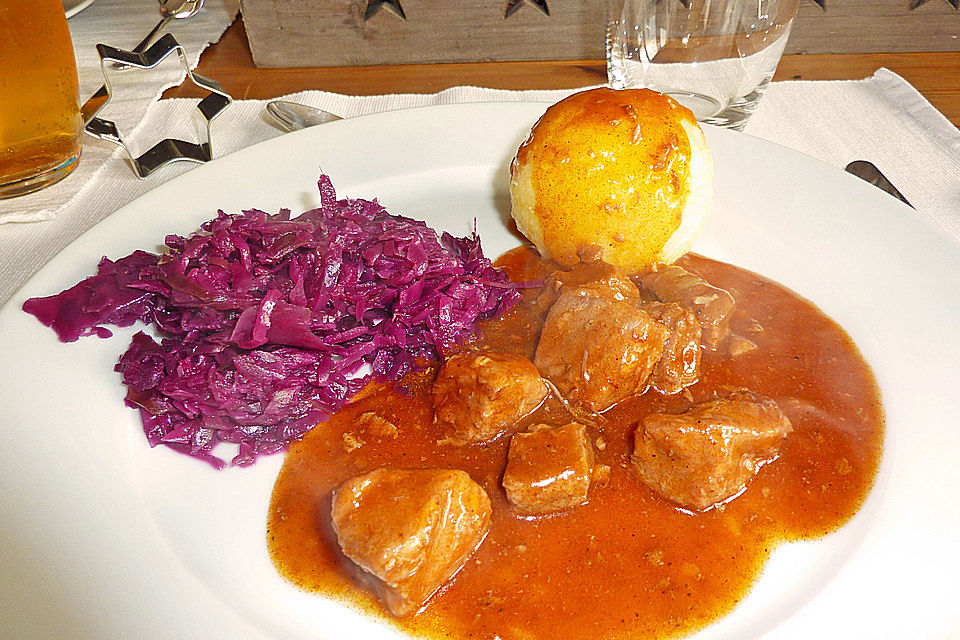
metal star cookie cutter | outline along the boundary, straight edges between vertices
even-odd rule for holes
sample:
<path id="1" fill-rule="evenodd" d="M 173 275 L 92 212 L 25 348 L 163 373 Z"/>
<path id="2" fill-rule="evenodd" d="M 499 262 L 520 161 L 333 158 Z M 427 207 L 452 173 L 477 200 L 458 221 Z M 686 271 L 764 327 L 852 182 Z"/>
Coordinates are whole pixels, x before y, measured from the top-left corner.
<path id="1" fill-rule="evenodd" d="M 85 131 L 93 137 L 113 143 L 121 147 L 128 157 L 137 176 L 143 180 L 157 169 L 172 162 L 182 161 L 205 163 L 212 158 L 211 137 L 210 133 L 213 120 L 232 103 L 232 99 L 217 82 L 193 73 L 190 68 L 184 49 L 171 34 L 165 34 L 143 53 L 136 53 L 101 44 L 96 45 L 101 61 L 101 67 L 105 83 L 81 108 Z M 192 142 L 176 139 L 164 139 L 136 158 L 124 141 L 115 123 L 96 116 L 112 97 L 111 81 L 106 71 L 107 66 L 117 63 L 142 69 L 152 69 L 173 52 L 177 53 L 181 64 L 186 71 L 187 80 L 211 92 L 196 105 L 205 121 L 206 139 L 199 142 Z"/>

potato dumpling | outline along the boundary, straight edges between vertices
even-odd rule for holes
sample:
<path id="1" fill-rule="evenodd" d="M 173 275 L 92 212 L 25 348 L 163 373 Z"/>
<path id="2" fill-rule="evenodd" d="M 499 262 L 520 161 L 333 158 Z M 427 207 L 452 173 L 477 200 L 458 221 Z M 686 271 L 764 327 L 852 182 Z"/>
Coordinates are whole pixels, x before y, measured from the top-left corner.
<path id="1" fill-rule="evenodd" d="M 601 249 L 603 260 L 635 273 L 655 262 L 671 263 L 688 250 L 703 228 L 712 200 L 712 160 L 703 133 L 691 112 L 669 97 L 647 89 L 619 90 L 600 88 L 574 94 L 547 109 L 518 150 L 511 166 L 512 215 L 519 229 L 543 254 L 568 268 L 579 261 L 578 253 L 593 245 Z"/>

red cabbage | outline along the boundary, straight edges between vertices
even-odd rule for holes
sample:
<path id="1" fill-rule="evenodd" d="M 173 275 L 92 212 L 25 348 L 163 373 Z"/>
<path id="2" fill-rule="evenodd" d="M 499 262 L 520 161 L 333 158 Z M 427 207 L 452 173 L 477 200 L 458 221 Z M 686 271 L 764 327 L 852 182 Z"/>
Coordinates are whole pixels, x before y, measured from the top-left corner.
<path id="1" fill-rule="evenodd" d="M 327 175 L 319 178 L 321 206 L 291 219 L 289 209 L 273 215 L 257 210 L 219 215 L 190 237 L 168 236 L 161 256 L 139 251 L 118 260 L 102 259 L 96 274 L 57 295 L 27 300 L 22 307 L 56 332 L 61 341 L 70 342 L 87 335 L 111 336 L 105 325 L 126 326 L 139 322 L 155 326 L 160 342 L 139 331 L 115 367 L 128 389 L 126 404 L 138 409 L 150 446 L 163 445 L 223 468 L 224 463 L 213 451 L 222 442 L 239 445 L 232 465 L 252 465 L 259 455 L 279 452 L 341 407 L 372 378 L 396 382 L 423 360 L 440 358 L 473 333 L 476 321 L 498 314 L 519 299 L 517 287 L 483 255 L 478 237 L 440 236 L 423 222 L 390 214 L 374 200 L 338 199 Z"/>

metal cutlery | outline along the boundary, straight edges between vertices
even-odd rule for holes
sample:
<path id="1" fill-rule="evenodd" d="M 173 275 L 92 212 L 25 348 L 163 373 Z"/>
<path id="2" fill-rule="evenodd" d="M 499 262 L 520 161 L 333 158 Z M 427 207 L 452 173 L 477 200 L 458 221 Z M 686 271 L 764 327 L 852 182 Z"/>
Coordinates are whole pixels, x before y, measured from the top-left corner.
<path id="1" fill-rule="evenodd" d="M 159 10 L 161 20 L 131 52 L 140 53 L 145 51 L 162 28 L 172 19 L 187 19 L 199 12 L 203 5 L 203 0 L 159 0 Z M 121 63 L 114 63 L 113 68 L 118 70 L 128 68 L 128 66 Z"/>
<path id="2" fill-rule="evenodd" d="M 341 117 L 326 111 L 298 103 L 280 100 L 273 100 L 266 105 L 266 110 L 274 119 L 277 126 L 289 132 L 341 119 Z"/>
<path id="3" fill-rule="evenodd" d="M 909 206 L 914 207 L 882 173 L 873 163 L 863 160 L 858 160 L 848 164 L 845 169 L 848 172 L 879 188 L 885 192 L 895 197 Z"/>

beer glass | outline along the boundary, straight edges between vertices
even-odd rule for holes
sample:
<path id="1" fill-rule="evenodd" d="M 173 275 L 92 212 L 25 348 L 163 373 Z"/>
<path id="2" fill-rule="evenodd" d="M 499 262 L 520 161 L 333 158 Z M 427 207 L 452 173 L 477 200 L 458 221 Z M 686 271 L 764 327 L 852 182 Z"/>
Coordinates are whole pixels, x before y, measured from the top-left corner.
<path id="1" fill-rule="evenodd" d="M 61 0 L 0 0 L 0 198 L 7 198 L 32 192 L 62 179 L 74 169 L 80 157 L 82 125 L 79 108 L 78 76 L 73 48 Z"/>

